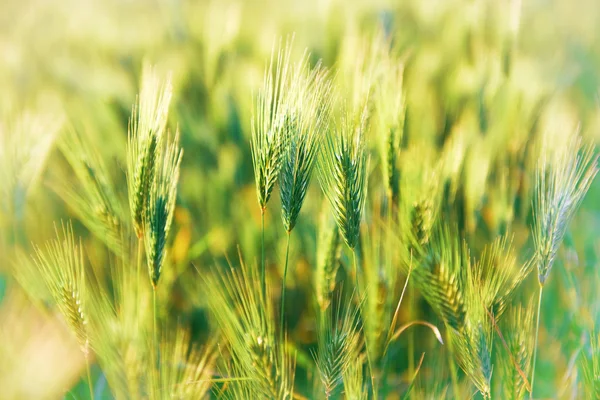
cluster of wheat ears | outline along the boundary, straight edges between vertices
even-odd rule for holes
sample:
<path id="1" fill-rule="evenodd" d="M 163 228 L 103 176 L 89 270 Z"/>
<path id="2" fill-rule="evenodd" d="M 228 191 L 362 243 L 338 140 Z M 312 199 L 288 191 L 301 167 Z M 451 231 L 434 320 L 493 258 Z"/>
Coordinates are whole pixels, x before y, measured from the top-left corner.
<path id="1" fill-rule="evenodd" d="M 169 268 L 169 245 L 183 153 L 178 132 L 170 133 L 167 125 L 172 92 L 170 76 L 160 76 L 150 65 L 144 67 L 139 96 L 131 114 L 127 147 L 127 207 L 122 205 L 101 158 L 74 129 L 64 131 L 58 144 L 78 183 L 55 189 L 91 233 L 112 253 L 108 274 L 97 274 L 70 222 L 58 222 L 55 239 L 35 248 L 35 254 L 19 257 L 16 279 L 36 297 L 39 277 L 77 339 L 86 360 L 90 397 L 95 397 L 90 364 L 98 365 L 116 398 L 217 398 L 246 399 L 339 398 L 353 399 L 418 397 L 414 389 L 425 355 L 415 358 L 414 331 L 425 333 L 440 343 L 430 351 L 448 355 L 441 364 L 436 397 L 468 398 L 474 395 L 518 399 L 534 396 L 538 334 L 542 312 L 542 295 L 570 222 L 599 169 L 594 149 L 576 133 L 565 133 L 559 144 L 540 139 L 532 145 L 522 142 L 511 154 L 477 154 L 477 149 L 467 152 L 458 138 L 436 154 L 425 143 L 408 148 L 403 140 L 408 123 L 403 60 L 385 39 L 365 50 L 350 74 L 340 73 L 315 62 L 307 51 L 296 57 L 292 39 L 277 44 L 265 69 L 262 88 L 254 95 L 250 148 L 262 225 L 261 258 L 247 264 L 241 255 L 227 268 L 196 268 L 208 309 L 219 329 L 200 347 L 181 323 L 169 320 L 163 303 L 172 282 L 164 282 L 163 269 Z M 312 280 L 316 345 L 302 360 L 287 323 L 286 284 L 290 267 L 290 247 L 298 219 L 314 217 L 301 212 L 314 174 L 324 195 Z M 502 214 L 504 227 L 483 244 L 473 222 L 456 210 L 477 208 L 469 194 L 482 189 L 463 177 L 474 168 L 491 169 L 500 165 L 507 210 L 513 210 L 514 193 L 523 189 L 519 180 L 532 178 L 531 202 L 530 242 L 517 244 L 513 237 L 510 212 Z M 265 217 L 276 188 L 287 242 L 280 274 L 268 267 L 279 256 L 265 250 Z M 594 350 L 582 369 L 589 378 L 591 395 L 600 396 L 600 335 L 591 333 Z M 515 294 L 532 270 L 537 270 L 539 292 L 515 299 Z M 416 293 L 431 307 L 435 320 L 413 319 Z M 400 335 L 411 335 L 408 353 L 398 351 Z M 406 378 L 398 376 L 396 364 L 408 358 Z M 311 380 L 310 391 L 295 389 L 297 379 Z M 538 163 L 526 165 L 533 152 Z M 477 156 L 488 160 L 480 167 Z"/>

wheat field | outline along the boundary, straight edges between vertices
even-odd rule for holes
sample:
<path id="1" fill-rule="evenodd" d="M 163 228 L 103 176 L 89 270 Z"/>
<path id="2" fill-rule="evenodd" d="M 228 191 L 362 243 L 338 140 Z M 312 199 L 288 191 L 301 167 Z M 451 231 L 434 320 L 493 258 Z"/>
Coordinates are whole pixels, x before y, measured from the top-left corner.
<path id="1" fill-rule="evenodd" d="M 24 1 L 6 0 L 0 3 L 0 348 L 0 399 L 121 399 L 600 399 L 600 181 L 597 177 L 600 140 L 600 4 L 592 0 L 407 0 L 403 1 L 269 0 L 106 0 Z"/>

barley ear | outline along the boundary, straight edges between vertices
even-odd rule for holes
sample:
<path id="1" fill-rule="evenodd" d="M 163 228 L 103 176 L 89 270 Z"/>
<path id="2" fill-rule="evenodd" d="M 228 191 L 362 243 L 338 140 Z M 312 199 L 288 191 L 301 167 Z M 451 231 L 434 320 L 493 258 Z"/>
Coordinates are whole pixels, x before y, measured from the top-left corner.
<path id="1" fill-rule="evenodd" d="M 526 306 L 519 305 L 514 307 L 508 314 L 508 318 L 507 328 L 505 336 L 507 340 L 508 354 L 505 354 L 501 363 L 504 375 L 502 380 L 504 385 L 504 395 L 507 400 L 519 400 L 525 398 L 528 391 L 525 381 L 520 373 L 529 376 L 533 350 L 533 330 L 534 310 L 533 303 L 529 302 Z M 521 371 L 515 367 L 515 362 L 518 367 Z"/>
<path id="2" fill-rule="evenodd" d="M 331 205 L 334 217 L 343 239 L 350 248 L 354 249 L 358 243 L 361 219 L 366 197 L 367 185 L 367 153 L 365 141 L 365 135 L 367 127 L 368 109 L 366 104 L 358 115 L 344 111 L 342 116 L 335 122 L 332 130 L 325 140 L 320 160 L 320 184 Z"/>
<path id="3" fill-rule="evenodd" d="M 285 112 L 285 98 L 290 88 L 290 77 L 292 73 L 291 59 L 291 40 L 289 40 L 283 48 L 280 42 L 278 52 L 273 49 L 269 65 L 264 74 L 263 84 L 257 96 L 252 118 L 251 128 L 252 132 L 251 145 L 252 159 L 259 206 L 264 210 L 269 200 L 280 170 L 286 143 L 283 135 Z"/>
<path id="4" fill-rule="evenodd" d="M 34 259 L 42 277 L 53 298 L 56 305 L 66 321 L 69 327 L 77 339 L 83 353 L 87 356 L 90 350 L 88 330 L 88 318 L 86 312 L 86 288 L 84 271 L 83 250 L 81 243 L 77 244 L 74 237 L 72 226 L 69 222 L 66 226 L 62 223 L 62 233 L 55 227 L 56 239 L 46 243 L 43 249 L 36 246 Z"/>
<path id="5" fill-rule="evenodd" d="M 557 149 L 551 154 L 546 150 L 539 162 L 536 178 L 536 189 L 533 206 L 534 217 L 533 228 L 533 237 L 536 255 L 539 282 L 543 287 L 555 261 L 558 250 L 571 220 L 591 185 L 598 171 L 598 156 L 594 156 L 594 145 L 583 145 L 580 136 L 573 136 L 564 148 Z"/>
<path id="6" fill-rule="evenodd" d="M 340 394 L 342 385 L 344 381 L 344 375 L 348 378 L 348 369 L 357 362 L 356 357 L 360 352 L 362 342 L 359 313 L 359 307 L 350 302 L 343 312 L 340 301 L 335 311 L 330 309 L 320 320 L 318 332 L 318 351 L 313 354 L 326 399 L 337 398 Z"/>
<path id="7" fill-rule="evenodd" d="M 308 70 L 306 55 L 296 68 L 286 100 L 283 123 L 283 132 L 285 148 L 281 166 L 279 182 L 282 208 L 282 218 L 285 229 L 288 233 L 294 228 L 308 189 L 320 143 L 320 139 L 326 127 L 331 92 L 326 70 L 319 66 L 312 71 Z"/>
<path id="8" fill-rule="evenodd" d="M 125 251 L 122 241 L 122 230 L 125 219 L 120 203 L 101 158 L 95 154 L 80 134 L 71 128 L 66 130 L 58 143 L 62 153 L 67 160 L 79 182 L 78 186 L 73 185 L 70 178 L 67 183 L 56 185 L 55 191 L 74 211 L 78 217 L 95 236 L 106 244 L 116 255 L 123 256 Z"/>
<path id="9" fill-rule="evenodd" d="M 153 287 L 157 287 L 166 253 L 166 246 L 175 207 L 180 165 L 184 151 L 179 147 L 179 132 L 177 132 L 174 139 L 167 138 L 164 151 L 161 151 L 161 158 L 157 160 L 156 173 L 152 182 L 149 199 L 143 221 L 144 235 L 144 241 L 150 278 Z"/>
<path id="10" fill-rule="evenodd" d="M 142 76 L 141 92 L 135 106 L 133 108 L 128 131 L 127 176 L 129 205 L 133 224 L 137 237 L 142 239 L 144 214 L 154 179 L 156 161 L 161 157 L 160 153 L 167 123 L 169 106 L 172 94 L 171 79 L 169 75 L 163 83 L 158 77 L 154 69 L 150 65 L 145 65 Z"/>

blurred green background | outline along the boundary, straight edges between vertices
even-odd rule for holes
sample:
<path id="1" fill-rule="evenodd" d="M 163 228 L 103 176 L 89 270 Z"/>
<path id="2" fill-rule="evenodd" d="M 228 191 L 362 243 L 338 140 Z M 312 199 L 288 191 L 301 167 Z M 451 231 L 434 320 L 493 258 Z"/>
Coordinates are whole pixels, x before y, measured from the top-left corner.
<path id="1" fill-rule="evenodd" d="M 294 33 L 296 52 L 308 47 L 312 58 L 337 69 L 341 81 L 361 56 L 360 47 L 378 28 L 393 37 L 394 46 L 406 57 L 405 87 L 408 111 L 407 141 L 443 144 L 456 131 L 482 130 L 506 136 L 501 149 L 517 147 L 540 132 L 558 137 L 579 127 L 586 138 L 600 143 L 600 2 L 593 0 L 510 0 L 306 1 L 76 0 L 3 0 L 0 4 L 0 215 L 1 232 L 0 387 L 6 388 L 6 398 L 50 398 L 78 382 L 82 360 L 65 330 L 33 308 L 11 276 L 17 248 L 31 253 L 31 243 L 41 243 L 53 235 L 53 222 L 75 217 L 56 192 L 62 183 L 75 183 L 68 165 L 54 144 L 63 130 L 72 128 L 86 136 L 105 163 L 124 202 L 127 196 L 125 183 L 127 127 L 144 60 L 153 63 L 161 73 L 172 72 L 174 93 L 169 120 L 171 128 L 179 127 L 184 152 L 173 235 L 169 312 L 191 322 L 199 337 L 207 332 L 202 295 L 190 289 L 198 275 L 191 262 L 201 271 L 236 256 L 237 246 L 251 263 L 260 258 L 260 213 L 256 200 L 249 141 L 253 96 L 262 82 L 264 67 L 278 38 Z M 599 273 L 600 181 L 596 180 L 572 225 L 557 267 L 546 290 L 539 347 L 544 349 L 538 361 L 537 394 L 541 397 L 572 398 L 571 370 L 583 333 L 600 322 Z M 314 342 L 310 270 L 315 258 L 317 218 L 300 218 L 292 244 L 289 325 L 298 344 Z M 277 194 L 266 216 L 266 245 L 271 270 L 282 268 L 286 235 L 280 222 Z M 84 226 L 75 221 L 76 234 L 83 236 L 95 266 L 110 262 L 106 250 L 94 242 Z M 500 215 L 493 200 L 483 200 L 473 210 L 475 225 L 491 227 L 485 212 Z M 301 215 L 319 215 L 323 196 L 314 183 Z M 526 223 L 530 199 L 524 196 L 521 219 Z M 484 191 L 482 182 L 474 181 L 474 192 Z M 436 368 L 426 359 L 423 371 Z M 423 314 L 431 314 L 423 303 Z"/>

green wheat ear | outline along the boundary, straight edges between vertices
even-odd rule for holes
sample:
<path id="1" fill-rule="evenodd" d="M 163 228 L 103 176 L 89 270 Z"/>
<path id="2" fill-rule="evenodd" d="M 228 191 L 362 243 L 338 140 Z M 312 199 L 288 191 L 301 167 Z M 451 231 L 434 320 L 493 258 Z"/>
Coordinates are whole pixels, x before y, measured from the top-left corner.
<path id="1" fill-rule="evenodd" d="M 78 217 L 95 236 L 102 241 L 119 256 L 123 256 L 124 252 L 122 240 L 122 230 L 125 219 L 121 206 L 102 160 L 91 149 L 89 145 L 73 128 L 66 130 L 58 143 L 61 151 L 67 160 L 79 182 L 79 186 L 68 183 L 58 185 L 55 190 L 74 211 Z"/>
<path id="2" fill-rule="evenodd" d="M 141 91 L 137 103 L 133 108 L 128 133 L 127 176 L 129 204 L 134 228 L 138 238 L 142 238 L 144 214 L 154 179 L 155 166 L 160 157 L 168 116 L 168 111 L 172 93 L 171 80 L 170 75 L 163 83 L 158 77 L 154 69 L 150 65 L 145 65 L 142 76 Z"/>
<path id="3" fill-rule="evenodd" d="M 350 301 L 342 312 L 342 301 L 335 307 L 336 311 L 330 310 L 324 314 L 320 321 L 318 332 L 318 351 L 313 354 L 326 399 L 338 398 L 344 381 L 344 374 L 348 377 L 347 373 L 349 368 L 356 363 L 362 347 L 362 340 L 359 313 L 360 308 Z"/>
<path id="4" fill-rule="evenodd" d="M 235 268 L 231 266 L 228 271 L 216 270 L 204 277 L 209 309 L 216 320 L 230 352 L 236 375 L 249 379 L 232 384 L 234 394 L 228 394 L 229 398 L 236 398 L 236 394 L 238 398 L 275 399 L 292 399 L 295 367 L 292 356 L 286 351 L 286 340 L 281 340 L 275 329 L 275 317 L 269 279 L 266 283 L 266 298 L 263 294 L 259 272 L 256 268 L 250 268 L 240 260 L 241 265 Z"/>
<path id="5" fill-rule="evenodd" d="M 533 330 L 534 310 L 533 303 L 529 302 L 527 306 L 518 305 L 511 309 L 507 316 L 507 328 L 505 336 L 507 341 L 508 354 L 504 356 L 501 363 L 504 375 L 502 380 L 504 384 L 504 395 L 507 400 L 519 400 L 525 398 L 527 391 L 527 387 L 522 375 L 529 376 L 532 358 L 533 342 Z M 521 374 L 515 366 L 515 363 L 521 371 Z"/>
<path id="6" fill-rule="evenodd" d="M 282 160 L 285 150 L 285 142 L 283 132 L 285 113 L 285 102 L 290 86 L 290 75 L 293 71 L 290 59 L 291 53 L 291 40 L 283 47 L 279 46 L 277 53 L 273 50 L 270 63 L 264 74 L 263 85 L 258 94 L 252 118 L 252 131 L 251 148 L 258 202 L 263 211 L 266 207 L 280 171 Z"/>
<path id="7" fill-rule="evenodd" d="M 179 146 L 179 132 L 177 132 L 173 141 L 167 138 L 164 150 L 160 151 L 162 157 L 157 160 L 156 171 L 150 190 L 148 203 L 143 221 L 144 241 L 151 284 L 156 287 L 160 276 L 166 253 L 166 246 L 175 207 L 180 165 L 183 154 L 183 150 Z"/>
<path id="8" fill-rule="evenodd" d="M 75 241 L 71 224 L 63 225 L 61 234 L 55 226 L 57 238 L 49 242 L 42 248 L 36 247 L 34 260 L 39 269 L 41 276 L 50 292 L 59 310 L 64 317 L 69 327 L 76 337 L 83 353 L 88 356 L 90 349 L 88 330 L 88 321 L 86 311 L 86 289 L 83 256 L 83 246 Z"/>
<path id="9" fill-rule="evenodd" d="M 367 185 L 367 153 L 365 141 L 365 135 L 367 128 L 368 108 L 366 103 L 362 110 L 356 115 L 345 110 L 342 116 L 334 122 L 334 127 L 325 140 L 321 154 L 319 170 L 319 175 L 321 186 L 331 205 L 334 217 L 344 241 L 353 250 L 358 243 L 361 219 L 366 197 Z"/>
<path id="10" fill-rule="evenodd" d="M 285 148 L 279 177 L 282 208 L 282 218 L 285 229 L 288 233 L 294 228 L 308 189 L 321 138 L 325 132 L 331 96 L 331 87 L 326 70 L 319 66 L 310 72 L 306 55 L 296 67 L 290 88 L 286 98 L 282 131 Z"/>
<path id="11" fill-rule="evenodd" d="M 566 232 L 568 225 L 591 185 L 598 171 L 598 156 L 594 156 L 594 145 L 583 145 L 581 137 L 576 136 L 570 139 L 566 147 L 555 150 L 555 153 L 550 155 L 544 154 L 539 163 L 536 179 L 536 189 L 533 207 L 534 216 L 533 229 L 533 237 L 535 248 L 539 282 L 543 286 L 555 261 L 558 250 Z"/>

